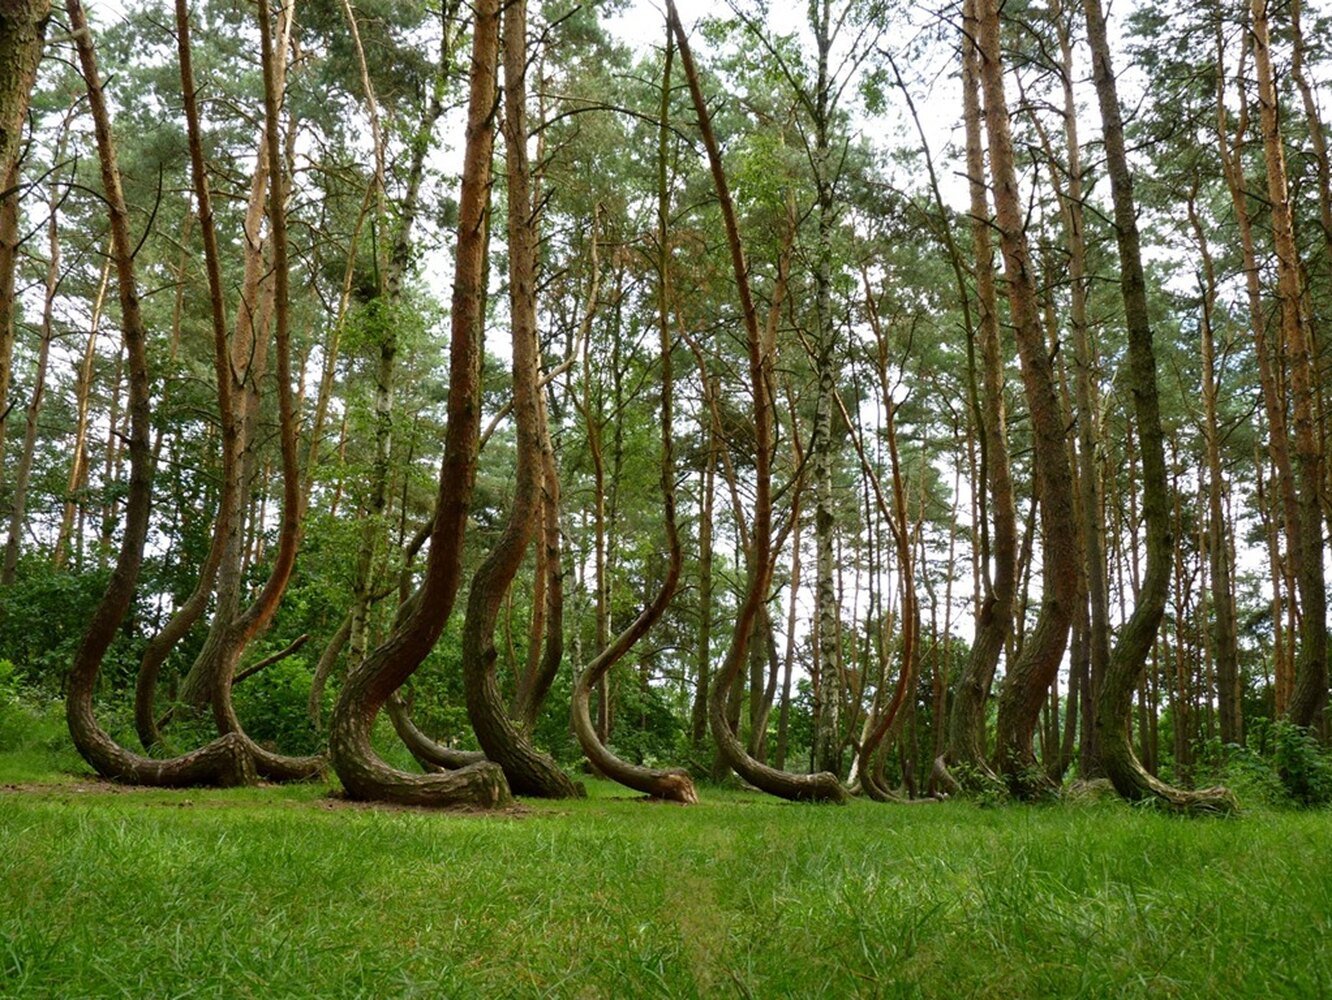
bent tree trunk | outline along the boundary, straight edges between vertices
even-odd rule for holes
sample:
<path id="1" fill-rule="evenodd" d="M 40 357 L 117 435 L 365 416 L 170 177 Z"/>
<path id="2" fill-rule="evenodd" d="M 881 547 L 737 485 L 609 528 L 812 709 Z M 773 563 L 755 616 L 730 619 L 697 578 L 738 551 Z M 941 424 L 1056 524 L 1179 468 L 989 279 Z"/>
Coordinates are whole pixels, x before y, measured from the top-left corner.
<path id="1" fill-rule="evenodd" d="M 1037 302 L 1036 284 L 1024 226 L 1024 211 L 1019 194 L 1004 84 L 1000 37 L 1000 0 L 980 0 L 981 71 L 994 190 L 995 214 L 1009 286 L 1009 300 L 1033 435 L 1034 460 L 1043 531 L 1042 606 L 1038 620 L 1015 662 L 1011 663 L 1000 695 L 996 739 L 996 766 L 1015 795 L 1029 797 L 1053 790 L 1052 783 L 1036 762 L 1032 738 L 1049 689 L 1056 676 L 1067 642 L 1077 598 L 1078 582 L 1072 475 L 1051 358 L 1044 341 Z"/>
<path id="2" fill-rule="evenodd" d="M 915 563 L 908 520 L 906 489 L 901 467 L 896 430 L 896 412 L 901 403 L 895 402 L 889 374 L 890 345 L 878 314 L 879 307 L 865 274 L 866 315 L 874 332 L 877 348 L 875 365 L 881 404 L 884 408 L 892 487 L 892 508 L 881 511 L 889 524 L 896 550 L 900 583 L 902 634 L 901 666 L 891 699 L 877 715 L 873 708 L 867 721 L 868 731 L 860 746 L 856 770 L 865 793 L 875 801 L 892 801 L 896 798 L 879 777 L 882 761 L 876 766 L 876 756 L 882 747 L 886 755 L 904 721 L 903 711 L 909 696 L 914 696 L 920 631 L 919 600 L 916 593 Z M 876 707 L 882 696 L 881 689 L 874 698 Z"/>
<path id="3" fill-rule="evenodd" d="M 109 584 L 91 619 L 70 671 L 66 704 L 67 723 L 75 745 L 84 758 L 102 776 L 130 783 L 163 786 L 210 784 L 226 786 L 251 783 L 256 779 L 253 761 L 240 737 L 228 735 L 186 755 L 169 760 L 151 760 L 121 748 L 97 723 L 93 708 L 93 692 L 103 659 L 129 609 L 142 563 L 152 500 L 149 385 L 146 352 L 146 332 L 140 310 L 126 209 L 106 105 L 85 14 L 79 0 L 67 0 L 66 7 L 89 97 L 112 236 L 125 345 L 129 361 L 130 476 L 121 546 Z"/>
<path id="4" fill-rule="evenodd" d="M 1121 272 L 1120 282 L 1128 334 L 1129 377 L 1142 456 L 1143 516 L 1146 526 L 1146 569 L 1136 605 L 1112 653 L 1097 700 L 1096 723 L 1102 762 L 1117 791 L 1130 800 L 1152 798 L 1183 811 L 1232 811 L 1236 800 L 1225 788 L 1189 793 L 1171 787 L 1149 775 L 1135 756 L 1130 739 L 1129 722 L 1132 700 L 1163 616 L 1170 582 L 1173 546 L 1170 528 L 1170 502 L 1160 417 L 1155 362 L 1130 171 L 1125 152 L 1123 127 L 1101 0 L 1084 0 L 1093 64 L 1093 74 L 1102 121 Z"/>
<path id="5" fill-rule="evenodd" d="M 687 38 L 672 0 L 667 1 L 668 16 L 678 45 L 722 213 L 745 326 L 750 385 L 754 401 L 755 449 L 755 499 L 745 593 L 738 612 L 727 654 L 713 682 L 709 704 L 709 726 L 723 759 L 743 778 L 764 791 L 782 798 L 846 803 L 848 794 L 836 775 L 828 772 L 797 776 L 771 768 L 749 756 L 726 719 L 727 697 L 745 662 L 754 623 L 768 590 L 773 570 L 771 464 L 772 442 L 772 350 L 761 334 L 736 216 L 719 150 Z"/>
<path id="6" fill-rule="evenodd" d="M 273 780 L 302 780 L 322 774 L 327 760 L 323 754 L 295 758 L 263 749 L 247 737 L 234 709 L 232 691 L 237 665 L 247 645 L 271 625 L 294 568 L 299 539 L 301 504 L 291 366 L 288 247 L 279 109 L 282 85 L 275 61 L 286 59 L 275 47 L 268 0 L 258 3 L 265 109 L 265 135 L 269 168 L 269 221 L 272 253 L 277 385 L 283 489 L 282 511 L 278 548 L 270 574 L 255 601 L 226 629 L 215 672 L 211 700 L 215 722 L 222 733 L 235 733 L 246 739 L 261 775 Z M 278 44 L 285 46 L 288 32 L 278 31 Z"/>
<path id="7" fill-rule="evenodd" d="M 510 718 L 497 679 L 494 631 L 503 600 L 520 567 L 541 510 L 543 412 L 540 399 L 535 277 L 536 246 L 527 145 L 525 76 L 527 60 L 525 0 L 511 0 L 504 12 L 504 131 L 507 168 L 509 265 L 512 351 L 513 407 L 517 432 L 517 459 L 513 504 L 503 533 L 472 578 L 462 639 L 463 674 L 467 708 L 477 739 L 488 758 L 501 765 L 514 793 L 554 798 L 577 797 L 582 791 L 549 756 L 537 750 Z"/>
<path id="8" fill-rule="evenodd" d="M 480 370 L 486 209 L 489 197 L 499 31 L 499 0 L 479 0 L 475 8 L 466 132 L 451 314 L 450 383 L 445 449 L 424 580 L 411 605 L 385 641 L 354 669 L 342 687 L 330 724 L 330 758 L 347 794 L 352 798 L 440 806 L 457 804 L 502 805 L 511 799 L 503 771 L 493 763 L 479 763 L 443 774 L 417 775 L 393 769 L 376 754 L 371 739 L 375 720 L 385 703 L 417 669 L 436 643 L 455 602 L 461 579 L 463 542 L 475 479 L 480 420 Z"/>
<path id="9" fill-rule="evenodd" d="M 632 764 L 611 753 L 599 739 L 590 712 L 590 692 L 605 675 L 660 618 L 677 590 L 683 559 L 676 515 L 675 474 L 672 440 L 673 375 L 671 361 L 672 340 L 669 327 L 669 285 L 667 147 L 670 74 L 673 50 L 668 34 L 663 74 L 660 128 L 658 150 L 658 213 L 659 325 L 662 366 L 661 407 L 662 446 L 660 483 L 669 551 L 667 575 L 655 597 L 620 635 L 594 658 L 576 680 L 571 701 L 572 725 L 586 756 L 597 769 L 611 779 L 653 797 L 694 804 L 699 800 L 690 775 L 682 769 L 660 770 Z"/>
<path id="10" fill-rule="evenodd" d="M 221 439 L 222 483 L 229 484 L 233 479 L 239 430 L 232 396 L 224 293 L 215 224 L 203 150 L 203 144 L 193 72 L 187 0 L 176 0 L 175 9 L 183 102 L 185 111 L 194 191 L 200 224 L 209 290 Z M 176 645 L 187 635 L 205 611 L 223 559 L 230 528 L 237 514 L 237 494 L 223 485 L 212 541 L 193 592 L 145 647 L 137 677 L 135 695 L 135 727 L 141 743 L 149 750 L 160 741 L 155 709 L 155 694 L 162 666 Z"/>
<path id="11" fill-rule="evenodd" d="M 1011 631 L 1017 568 L 1017 524 L 1007 443 L 1004 395 L 1004 354 L 1000 336 L 982 136 L 982 111 L 980 99 L 980 53 L 976 43 L 978 32 L 977 0 L 966 0 L 963 35 L 963 85 L 967 167 L 983 377 L 982 419 L 983 463 L 986 471 L 993 542 L 990 554 L 995 565 L 992 577 L 986 564 L 984 600 L 980 608 L 972 650 L 957 685 L 948 725 L 948 743 L 942 758 L 946 782 L 969 783 L 972 777 L 992 776 L 986 757 L 985 736 L 986 706 L 997 664 Z"/>
<path id="12" fill-rule="evenodd" d="M 433 739 L 417 727 L 411 716 L 407 703 L 396 693 L 387 701 L 387 711 L 397 734 L 413 757 L 426 769 L 455 770 L 488 760 L 483 752 L 458 749 L 446 746 Z"/>

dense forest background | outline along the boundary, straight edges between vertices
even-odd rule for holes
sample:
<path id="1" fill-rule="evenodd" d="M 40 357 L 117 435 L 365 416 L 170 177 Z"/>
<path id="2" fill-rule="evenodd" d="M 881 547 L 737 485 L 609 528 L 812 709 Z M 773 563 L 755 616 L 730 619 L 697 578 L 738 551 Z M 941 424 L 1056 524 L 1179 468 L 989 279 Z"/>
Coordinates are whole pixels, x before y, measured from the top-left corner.
<path id="1" fill-rule="evenodd" d="M 434 803 L 570 795 L 584 766 L 650 794 L 693 801 L 696 781 L 731 775 L 785 798 L 1048 795 L 1072 782 L 1109 778 L 1122 795 L 1189 810 L 1231 809 L 1239 796 L 1332 799 L 1325 583 L 1332 304 L 1332 170 L 1326 143 L 1329 11 L 1317 3 L 1205 0 L 1186 12 L 1147 0 L 1105 15 L 1099 0 L 921 5 L 815 0 L 781 16 L 742 0 L 697 19 L 641 4 L 336 2 L 150 4 L 93 11 L 26 0 L 0 12 L 0 738 L 17 740 L 65 714 L 75 745 L 101 774 L 150 785 L 303 778 L 332 767 L 351 796 Z"/>

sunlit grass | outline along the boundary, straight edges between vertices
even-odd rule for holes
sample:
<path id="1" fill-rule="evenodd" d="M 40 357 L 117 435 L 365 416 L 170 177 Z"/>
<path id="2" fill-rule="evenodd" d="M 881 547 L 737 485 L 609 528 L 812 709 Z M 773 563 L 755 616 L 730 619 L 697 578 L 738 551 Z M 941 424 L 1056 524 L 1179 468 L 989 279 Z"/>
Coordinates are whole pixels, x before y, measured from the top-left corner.
<path id="1" fill-rule="evenodd" d="M 697 808 L 647 804 L 606 783 L 590 781 L 587 801 L 525 804 L 518 813 L 490 817 L 341 806 L 320 786 L 188 792 L 116 791 L 68 778 L 64 784 L 0 795 L 0 994 L 21 996 L 737 996 L 1320 996 L 1332 991 L 1332 813 L 1255 811 L 1232 820 L 1186 821 L 1112 803 L 983 809 L 962 803 L 907 807 L 858 802 L 846 808 L 791 805 L 747 793 L 706 789 Z"/>

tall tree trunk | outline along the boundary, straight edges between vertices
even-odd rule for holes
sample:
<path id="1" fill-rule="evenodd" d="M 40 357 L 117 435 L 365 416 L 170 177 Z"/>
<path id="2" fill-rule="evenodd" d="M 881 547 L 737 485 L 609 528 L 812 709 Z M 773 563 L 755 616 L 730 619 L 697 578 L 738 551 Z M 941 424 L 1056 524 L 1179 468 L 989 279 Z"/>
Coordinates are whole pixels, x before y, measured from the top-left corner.
<path id="1" fill-rule="evenodd" d="M 384 536 L 384 519 L 388 501 L 393 430 L 393 401 L 401 286 L 410 259 L 412 230 L 417 212 L 425 161 L 431 147 L 433 128 L 443 111 L 439 93 L 442 80 L 438 77 L 412 141 L 406 188 L 397 213 L 396 226 L 387 260 L 381 264 L 377 246 L 374 272 L 381 277 L 372 309 L 379 340 L 374 393 L 374 452 L 367 503 L 355 565 L 348 660 L 353 667 L 364 658 L 368 637 L 368 625 L 379 539 Z M 342 7 L 355 48 L 374 144 L 376 218 L 382 226 L 390 220 L 385 204 L 386 194 L 385 142 L 381 130 L 378 104 L 361 41 L 357 19 L 349 0 L 343 0 Z M 448 27 L 445 23 L 442 52 L 448 51 Z"/>
<path id="2" fill-rule="evenodd" d="M 713 606 L 713 524 L 716 454 L 713 422 L 707 419 L 705 428 L 706 446 L 705 466 L 701 476 L 701 489 L 699 527 L 699 595 L 698 599 L 699 619 L 696 636 L 695 691 L 691 715 L 691 743 L 696 752 L 701 748 L 708 725 L 708 694 L 710 689 L 711 641 Z"/>
<path id="3" fill-rule="evenodd" d="M 846 792 L 835 774 L 827 772 L 796 776 L 770 768 L 749 756 L 728 723 L 725 713 L 727 696 L 744 663 L 755 620 L 768 593 L 772 572 L 772 502 L 771 473 L 773 408 L 771 399 L 773 346 L 761 332 L 734 206 L 688 40 L 672 0 L 667 0 L 668 15 L 678 46 L 720 206 L 744 320 L 755 431 L 755 494 L 746 584 L 727 653 L 713 683 L 709 707 L 710 728 L 720 752 L 740 776 L 763 790 L 783 798 L 845 802 Z"/>
<path id="4" fill-rule="evenodd" d="M 102 776 L 136 784 L 175 786 L 202 784 L 236 785 L 255 781 L 254 762 L 240 738 L 230 734 L 186 755 L 169 760 L 150 760 L 123 749 L 97 724 L 93 707 L 93 693 L 101 663 L 130 607 L 142 563 L 151 514 L 152 478 L 150 439 L 150 401 L 145 328 L 140 311 L 128 219 L 109 118 L 87 21 L 80 0 L 66 0 L 66 8 L 89 98 L 109 216 L 126 352 L 129 360 L 130 412 L 130 475 L 121 545 L 110 581 L 91 618 L 69 673 L 66 703 L 67 721 L 75 746 L 93 768 Z"/>
<path id="5" fill-rule="evenodd" d="M 1191 811 L 1228 811 L 1236 806 L 1232 795 L 1221 788 L 1202 792 L 1181 792 L 1150 776 L 1136 758 L 1130 740 L 1129 721 L 1133 696 L 1158 633 L 1168 591 L 1173 542 L 1170 527 L 1170 502 L 1163 446 L 1152 330 L 1149 317 L 1131 174 L 1126 157 L 1123 125 L 1101 0 L 1083 0 L 1093 61 L 1093 76 L 1102 121 L 1108 175 L 1110 180 L 1128 341 L 1128 375 L 1142 459 L 1143 516 L 1146 526 L 1146 571 L 1132 614 L 1121 630 L 1098 697 L 1096 719 L 1103 765 L 1119 793 L 1132 800 L 1153 797 L 1176 809 Z"/>
<path id="6" fill-rule="evenodd" d="M 776 742 L 773 765 L 778 770 L 785 769 L 788 751 L 792 684 L 795 657 L 797 618 L 797 601 L 801 582 L 802 494 L 798 492 L 793 499 L 793 519 L 791 565 L 788 589 L 786 643 L 783 660 L 782 675 Z"/>
<path id="7" fill-rule="evenodd" d="M 896 546 L 901 597 L 902 644 L 898 679 L 891 697 L 884 705 L 881 691 L 877 692 L 865 737 L 861 742 L 856 769 L 866 794 L 879 801 L 887 801 L 893 796 L 879 783 L 873 761 L 880 747 L 890 747 L 887 737 L 900 729 L 904 721 L 903 708 L 913 701 L 918 667 L 920 636 L 920 610 L 905 483 L 901 468 L 896 430 L 896 411 L 901 404 L 895 400 L 889 373 L 889 340 L 880 323 L 877 302 L 871 292 L 868 273 L 864 278 L 867 317 L 874 333 L 877 347 L 876 367 L 881 403 L 884 409 L 892 488 L 892 508 L 882 512 L 888 522 Z"/>
<path id="8" fill-rule="evenodd" d="M 818 55 L 814 107 L 814 138 L 813 161 L 816 187 L 817 245 L 814 270 L 816 341 L 815 369 L 817 392 L 810 447 L 815 503 L 815 530 L 816 568 L 815 591 L 821 679 L 815 741 L 815 768 L 840 772 L 841 653 L 838 642 L 840 609 L 834 580 L 833 546 L 836 523 L 833 489 L 834 444 L 832 434 L 833 395 L 836 377 L 834 352 L 835 336 L 831 314 L 832 254 L 831 238 L 835 220 L 829 129 L 831 90 L 829 59 L 831 44 L 830 0 L 809 4 Z"/>
<path id="9" fill-rule="evenodd" d="M 1301 267 L 1294 235 L 1274 76 L 1271 60 L 1267 0 L 1252 0 L 1252 31 L 1273 243 L 1276 255 L 1277 291 L 1285 353 L 1289 360 L 1298 505 L 1299 541 L 1292 547 L 1300 604 L 1300 633 L 1293 688 L 1288 715 L 1297 726 L 1311 726 L 1328 698 L 1326 595 L 1324 588 L 1322 507 L 1320 497 L 1323 458 L 1316 411 L 1316 367 L 1312 337 L 1301 315 Z"/>
<path id="10" fill-rule="evenodd" d="M 1077 548 L 1072 477 L 1053 369 L 1041 330 L 1034 275 L 1024 227 L 1024 209 L 1018 192 L 1001 53 L 999 0 L 980 0 L 981 75 L 994 188 L 995 216 L 1008 280 L 1010 308 L 1032 428 L 1035 474 L 1043 531 L 1042 606 L 1040 616 L 1020 655 L 1010 665 L 1000 694 L 995 756 L 997 768 L 1015 794 L 1026 797 L 1050 790 L 1050 781 L 1036 765 L 1032 737 L 1050 684 L 1055 680 L 1067 642 L 1078 593 Z"/>
<path id="11" fill-rule="evenodd" d="M 661 444 L 660 485 L 669 556 L 665 579 L 652 600 L 646 604 L 629 627 L 599 652 L 576 679 L 571 702 L 573 729 L 588 759 L 602 773 L 620 783 L 653 797 L 695 804 L 699 799 L 688 772 L 681 769 L 663 770 L 634 765 L 616 756 L 599 740 L 589 709 L 591 691 L 604 675 L 662 617 L 678 587 L 683 561 L 683 552 L 677 524 L 673 435 L 673 380 L 670 311 L 668 145 L 670 78 L 674 52 L 668 29 L 661 96 L 661 120 L 658 148 L 658 320 L 662 369 L 660 403 Z"/>
<path id="12" fill-rule="evenodd" d="M 31 392 L 25 411 L 25 431 L 10 504 L 8 535 L 0 571 L 0 588 L 14 583 L 26 519 L 27 496 L 36 449 L 39 419 L 45 396 L 51 348 L 55 334 L 54 313 L 55 299 L 62 279 L 58 219 L 61 198 L 58 177 L 53 177 L 47 207 L 48 258 L 46 272 L 39 349 Z M 57 162 L 63 161 L 73 109 L 72 107 L 61 124 L 56 157 Z"/>
<path id="13" fill-rule="evenodd" d="M 1203 264 L 1201 313 L 1203 425 L 1208 465 L 1206 543 L 1213 595 L 1213 644 L 1215 657 L 1220 738 L 1224 744 L 1239 744 L 1243 741 L 1241 684 L 1230 563 L 1223 504 L 1226 491 L 1220 448 L 1222 436 L 1218 411 L 1220 384 L 1217 370 L 1214 319 L 1217 290 L 1215 267 L 1192 192 L 1188 204 L 1188 211 Z"/>
<path id="14" fill-rule="evenodd" d="M 977 42 L 979 35 L 979 0 L 966 0 L 962 43 L 964 111 L 972 236 L 983 375 L 981 460 L 989 493 L 988 509 L 993 529 L 989 555 L 995 566 L 991 577 L 988 561 L 984 568 L 984 599 L 979 609 L 971 652 L 957 685 L 949 721 L 948 743 L 943 760 L 953 781 L 992 774 L 986 759 L 986 709 L 996 667 L 1012 630 L 1017 571 L 1017 526 L 1007 442 L 1004 394 L 1004 355 L 1000 335 L 982 135 L 983 114 L 980 100 L 981 55 Z"/>
<path id="15" fill-rule="evenodd" d="M 1086 635 L 1089 658 L 1089 689 L 1092 700 L 1097 696 L 1109 658 L 1110 646 L 1106 565 L 1103 549 L 1104 528 L 1097 459 L 1098 430 L 1093 349 L 1088 314 L 1088 301 L 1091 285 L 1086 262 L 1087 256 L 1083 204 L 1083 171 L 1077 125 L 1071 28 L 1061 11 L 1055 12 L 1059 26 L 1064 104 L 1063 113 L 1067 151 L 1066 186 L 1062 203 L 1069 255 L 1070 317 L 1074 340 L 1075 389 L 1078 435 L 1078 479 L 1084 571 L 1089 612 L 1089 630 Z M 1079 770 L 1083 779 L 1102 776 L 1094 727 L 1084 734 Z"/>
<path id="16" fill-rule="evenodd" d="M 461 803 L 502 805 L 511 797 L 501 768 L 483 762 L 443 774 L 415 775 L 393 769 L 376 754 L 371 741 L 374 722 L 383 705 L 414 672 L 435 645 L 453 606 L 461 581 L 463 542 L 475 479 L 480 417 L 480 372 L 485 264 L 485 219 L 490 187 L 499 31 L 499 0 L 479 0 L 475 7 L 468 106 L 452 301 L 448 419 L 435 514 L 424 580 L 384 642 L 349 675 L 340 692 L 330 725 L 330 753 L 337 773 L 349 797 L 439 806 Z"/>
<path id="17" fill-rule="evenodd" d="M 1267 423 L 1267 452 L 1272 465 L 1273 515 L 1267 518 L 1273 586 L 1275 689 L 1275 710 L 1285 715 L 1291 687 L 1288 667 L 1294 636 L 1286 633 L 1281 613 L 1283 606 L 1294 601 L 1294 594 L 1284 584 L 1282 565 L 1295 560 L 1295 553 L 1302 550 L 1302 525 L 1299 498 L 1291 459 L 1285 405 L 1278 382 L 1277 355 L 1268 346 L 1258 258 L 1240 149 L 1231 149 L 1225 97 L 1224 45 L 1220 23 L 1217 28 L 1217 128 L 1218 150 L 1235 214 L 1245 276 L 1246 297 Z M 1237 143 L 1242 143 L 1249 124 L 1247 93 L 1244 77 L 1244 47 L 1236 77 L 1239 100 Z M 1287 557 L 1282 560 L 1275 510 L 1280 510 Z"/>
<path id="18" fill-rule="evenodd" d="M 229 348 L 228 375 L 231 381 L 229 393 L 237 429 L 234 436 L 224 435 L 223 445 L 231 444 L 232 454 L 222 463 L 229 476 L 223 479 L 224 502 L 233 513 L 228 520 L 217 519 L 214 526 L 215 543 L 223 546 L 216 577 L 216 599 L 209 631 L 201 650 L 178 687 L 178 702 L 196 711 L 208 707 L 222 686 L 218 677 L 233 667 L 244 649 L 235 636 L 251 542 L 246 536 L 247 521 L 253 535 L 259 534 L 254 504 L 247 517 L 246 508 L 258 460 L 256 445 L 260 407 L 260 383 L 267 374 L 270 324 L 275 304 L 270 248 L 261 231 L 272 177 L 277 172 L 269 154 L 266 126 L 260 128 L 254 168 L 243 224 L 243 270 L 235 325 Z M 292 13 L 289 5 L 280 22 L 289 26 Z M 283 30 L 279 53 L 287 52 L 286 34 Z"/>
<path id="19" fill-rule="evenodd" d="M 76 523 L 76 514 L 82 509 L 82 500 L 77 496 L 86 483 L 88 470 L 87 449 L 94 365 L 97 356 L 96 347 L 106 294 L 109 286 L 112 263 L 109 257 L 104 265 L 93 303 L 88 337 L 75 380 L 75 402 L 76 422 L 61 523 L 52 557 L 53 568 L 62 570 L 68 558 Z"/>
<path id="20" fill-rule="evenodd" d="M 194 589 L 160 632 L 147 643 L 136 680 L 135 719 L 137 734 L 145 747 L 151 749 L 160 739 L 156 723 L 155 692 L 161 667 L 170 653 L 204 613 L 238 513 L 239 494 L 231 486 L 237 474 L 237 445 L 240 434 L 233 395 L 224 290 L 214 216 L 203 148 L 203 141 L 193 72 L 187 0 L 176 0 L 175 9 L 183 101 L 185 108 L 194 192 L 200 221 L 209 291 L 213 339 L 213 351 L 221 433 L 222 485 L 212 541 Z"/>
<path id="21" fill-rule="evenodd" d="M 277 548 L 268 577 L 254 600 L 225 630 L 213 675 L 211 698 L 214 719 L 221 732 L 245 733 L 233 707 L 232 690 L 238 663 L 246 647 L 271 625 L 293 571 L 299 544 L 301 516 L 301 484 L 297 453 L 297 419 L 294 410 L 291 365 L 288 250 L 286 212 L 287 190 L 279 113 L 283 92 L 284 69 L 292 16 L 290 6 L 274 32 L 267 0 L 258 4 L 264 86 L 265 134 L 270 177 L 268 190 L 279 429 L 282 475 L 282 505 Z M 273 780 L 301 780 L 323 772 L 325 756 L 290 757 L 274 753 L 248 740 L 259 773 Z"/>
<path id="22" fill-rule="evenodd" d="M 50 0 L 4 0 L 0 5 L 0 496 L 3 496 L 5 439 L 11 405 L 9 395 L 11 385 L 16 303 L 15 278 L 20 235 L 18 214 L 21 141 L 31 95 L 44 45 L 45 30 L 50 11 Z"/>
<path id="23" fill-rule="evenodd" d="M 539 344 L 536 323 L 536 237 L 532 206 L 526 106 L 526 0 L 513 0 L 505 7 L 503 23 L 504 87 L 504 123 L 508 203 L 508 251 L 512 345 L 513 407 L 517 431 L 517 461 L 512 508 L 501 536 L 473 576 L 462 637 L 463 674 L 467 708 L 477 739 L 488 758 L 501 765 L 514 793 L 556 798 L 575 797 L 582 792 L 547 754 L 539 752 L 511 720 L 496 677 L 495 627 L 504 597 L 518 572 L 541 512 L 543 414 L 539 383 Z"/>

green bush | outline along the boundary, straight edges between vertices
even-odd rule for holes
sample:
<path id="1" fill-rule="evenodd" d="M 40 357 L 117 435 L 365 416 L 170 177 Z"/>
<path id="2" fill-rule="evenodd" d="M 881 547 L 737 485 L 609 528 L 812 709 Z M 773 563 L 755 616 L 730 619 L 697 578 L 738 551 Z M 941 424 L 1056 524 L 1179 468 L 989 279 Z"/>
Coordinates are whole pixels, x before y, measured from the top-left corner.
<path id="1" fill-rule="evenodd" d="M 308 715 L 308 704 L 312 681 L 311 669 L 303 658 L 292 657 L 276 663 L 234 687 L 234 702 L 237 713 L 248 735 L 260 744 L 293 754 L 311 754 L 319 751 L 323 745 L 323 737 L 311 725 Z"/>
<path id="2" fill-rule="evenodd" d="M 1312 733 L 1287 721 L 1256 718 L 1248 724 L 1247 742 L 1243 745 L 1223 743 L 1218 739 L 1208 740 L 1199 745 L 1194 785 L 1223 785 L 1231 789 L 1243 804 L 1277 806 L 1325 804 L 1332 801 L 1332 754 L 1320 744 Z"/>
<path id="3" fill-rule="evenodd" d="M 1319 744 L 1311 731 L 1286 721 L 1278 721 L 1271 727 L 1271 741 L 1276 769 L 1287 791 L 1294 800 L 1306 805 L 1332 803 L 1332 756 Z"/>

